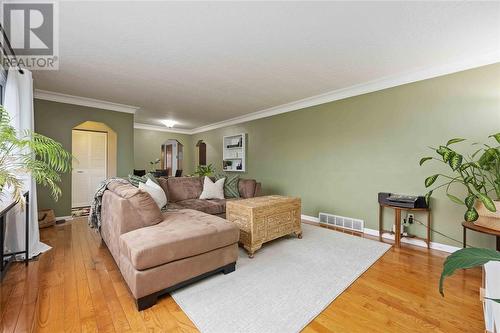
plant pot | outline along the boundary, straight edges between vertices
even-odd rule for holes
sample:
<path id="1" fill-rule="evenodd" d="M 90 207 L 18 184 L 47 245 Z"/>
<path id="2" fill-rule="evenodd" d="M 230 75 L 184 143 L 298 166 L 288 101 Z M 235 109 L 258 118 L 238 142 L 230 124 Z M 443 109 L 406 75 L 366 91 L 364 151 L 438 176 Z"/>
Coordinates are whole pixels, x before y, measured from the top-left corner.
<path id="1" fill-rule="evenodd" d="M 491 212 L 479 201 L 476 202 L 475 207 L 479 215 L 479 219 L 473 223 L 476 225 L 487 228 L 500 231 L 500 200 L 496 200 L 494 201 L 496 208 L 496 212 Z"/>

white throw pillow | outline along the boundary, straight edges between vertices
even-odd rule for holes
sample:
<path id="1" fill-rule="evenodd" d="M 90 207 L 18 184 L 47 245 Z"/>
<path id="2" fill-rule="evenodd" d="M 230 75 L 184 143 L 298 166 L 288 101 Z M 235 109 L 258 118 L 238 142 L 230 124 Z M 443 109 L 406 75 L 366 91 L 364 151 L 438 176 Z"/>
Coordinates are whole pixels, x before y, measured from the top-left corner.
<path id="1" fill-rule="evenodd" d="M 200 199 L 224 199 L 224 184 L 225 178 L 220 179 L 218 180 L 214 183 L 209 177 L 205 176 L 203 190 L 199 198 Z"/>
<path id="2" fill-rule="evenodd" d="M 167 198 L 163 189 L 157 184 L 152 181 L 153 180 L 148 179 L 145 183 L 140 182 L 139 185 L 139 189 L 150 194 L 150 195 L 159 207 L 161 210 L 167 203 Z"/>

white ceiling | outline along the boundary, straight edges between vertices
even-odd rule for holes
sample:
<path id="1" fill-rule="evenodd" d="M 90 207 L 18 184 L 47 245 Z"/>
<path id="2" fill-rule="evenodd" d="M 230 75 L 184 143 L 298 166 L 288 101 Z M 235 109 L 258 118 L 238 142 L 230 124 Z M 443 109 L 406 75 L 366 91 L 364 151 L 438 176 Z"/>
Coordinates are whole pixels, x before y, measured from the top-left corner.
<path id="1" fill-rule="evenodd" d="M 60 2 L 60 71 L 35 71 L 35 87 L 39 89 L 141 107 L 136 114 L 136 122 L 157 125 L 164 119 L 175 119 L 180 123 L 175 127 L 190 129 L 218 122 L 313 96 L 380 79 L 483 57 L 488 54 L 500 55 L 500 2 L 197 2 L 146 2 L 99 1 L 95 2 Z"/>

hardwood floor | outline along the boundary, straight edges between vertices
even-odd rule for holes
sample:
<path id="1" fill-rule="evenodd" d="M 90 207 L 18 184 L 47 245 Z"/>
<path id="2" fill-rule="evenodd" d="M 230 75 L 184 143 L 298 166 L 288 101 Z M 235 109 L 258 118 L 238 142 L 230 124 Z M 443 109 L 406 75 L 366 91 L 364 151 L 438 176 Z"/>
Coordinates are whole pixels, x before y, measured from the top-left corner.
<path id="1" fill-rule="evenodd" d="M 101 245 L 99 236 L 87 227 L 85 219 L 78 219 L 62 225 L 41 230 L 41 239 L 54 248 L 26 266 L 16 263 L 1 284 L 0 303 L 1 327 L 4 332 L 197 332 L 196 328 L 170 296 L 160 298 L 157 305 L 142 312 L 137 312 L 124 280 L 107 249 Z M 483 332 L 484 328 L 478 290 L 481 282 L 481 271 L 477 269 L 460 272 L 446 282 L 446 297 L 442 298 L 436 290 L 443 260 L 446 254 L 436 251 L 406 246 L 400 249 L 391 249 L 305 328 L 305 332 Z"/>

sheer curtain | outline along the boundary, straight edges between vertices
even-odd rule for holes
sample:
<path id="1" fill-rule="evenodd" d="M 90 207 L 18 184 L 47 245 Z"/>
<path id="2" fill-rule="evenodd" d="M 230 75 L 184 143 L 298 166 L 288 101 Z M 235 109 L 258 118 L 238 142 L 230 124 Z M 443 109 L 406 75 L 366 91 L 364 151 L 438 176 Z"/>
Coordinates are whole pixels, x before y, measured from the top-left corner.
<path id="1" fill-rule="evenodd" d="M 48 245 L 41 243 L 39 239 L 38 218 L 36 183 L 30 175 L 26 174 L 24 177 L 24 186 L 25 190 L 29 190 L 29 212 L 25 211 L 20 203 L 7 217 L 7 221 L 5 237 L 5 248 L 6 252 L 15 252 L 25 250 L 25 214 L 30 214 L 29 237 L 29 256 L 30 258 L 50 249 Z M 16 69 L 11 69 L 8 73 L 5 91 L 4 107 L 10 115 L 12 124 L 19 132 L 27 129 L 34 130 L 33 93 L 33 86 L 32 73 L 28 70 L 24 69 L 22 74 Z M 23 259 L 25 255 L 20 255 L 17 259 Z"/>

